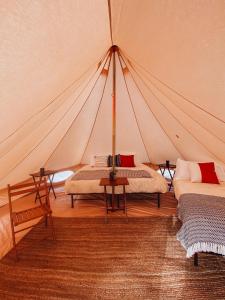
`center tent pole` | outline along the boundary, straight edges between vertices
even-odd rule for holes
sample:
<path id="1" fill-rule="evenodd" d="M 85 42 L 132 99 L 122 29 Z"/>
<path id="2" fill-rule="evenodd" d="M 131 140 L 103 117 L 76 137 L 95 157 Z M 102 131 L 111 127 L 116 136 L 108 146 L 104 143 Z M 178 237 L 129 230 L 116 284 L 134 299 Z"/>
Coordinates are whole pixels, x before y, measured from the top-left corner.
<path id="1" fill-rule="evenodd" d="M 111 48 L 112 53 L 113 65 L 113 81 L 112 100 L 112 155 L 113 159 L 112 168 L 113 173 L 115 173 L 115 168 L 116 164 L 115 160 L 116 150 L 116 53 L 118 50 L 118 46 L 114 45 Z"/>

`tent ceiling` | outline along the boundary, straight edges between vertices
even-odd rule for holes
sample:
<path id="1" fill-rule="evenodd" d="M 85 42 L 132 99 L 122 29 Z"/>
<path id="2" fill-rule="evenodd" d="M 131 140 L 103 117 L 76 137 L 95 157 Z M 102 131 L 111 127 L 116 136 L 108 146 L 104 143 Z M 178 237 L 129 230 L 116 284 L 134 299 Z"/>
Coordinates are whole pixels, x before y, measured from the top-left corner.
<path id="1" fill-rule="evenodd" d="M 69 166 L 82 162 L 89 162 L 91 155 L 95 153 L 109 153 L 111 149 L 111 113 L 112 69 L 108 51 L 112 44 L 110 30 L 109 6 L 111 8 L 111 26 L 113 43 L 119 45 L 121 55 L 116 57 L 117 81 L 117 151 L 135 152 L 141 161 L 161 162 L 169 159 L 174 162 L 178 156 L 193 160 L 213 160 L 225 164 L 225 71 L 225 2 L 221 0 L 217 1 L 203 1 L 127 0 L 108 1 L 104 0 L 33 1 L 15 0 L 10 2 L 4 1 L 0 7 L 0 73 L 1 95 L 0 102 L 1 112 L 0 125 L 2 129 L 0 133 L 0 186 L 22 180 L 41 167 L 58 168 Z"/>

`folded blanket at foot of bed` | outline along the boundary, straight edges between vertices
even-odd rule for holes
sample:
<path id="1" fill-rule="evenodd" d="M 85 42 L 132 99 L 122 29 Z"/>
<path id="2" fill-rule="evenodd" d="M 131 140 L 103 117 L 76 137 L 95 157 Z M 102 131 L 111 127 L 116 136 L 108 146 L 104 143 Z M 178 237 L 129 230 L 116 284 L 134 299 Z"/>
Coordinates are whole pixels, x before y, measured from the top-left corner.
<path id="1" fill-rule="evenodd" d="M 70 179 L 73 180 L 97 180 L 103 178 L 109 178 L 109 174 L 111 170 L 85 170 L 77 173 Z M 116 172 L 116 176 L 118 177 L 137 178 L 151 178 L 151 174 L 145 170 L 133 170 L 125 169 L 121 170 L 121 169 Z"/>
<path id="2" fill-rule="evenodd" d="M 181 242 L 182 246 L 186 249 L 187 253 L 187 257 L 191 257 L 194 254 L 198 252 L 211 252 L 223 255 L 225 255 L 225 197 L 220 197 L 208 195 L 189 193 L 181 195 L 179 200 L 178 209 L 178 216 L 182 222 L 182 226 L 177 234 L 177 239 Z"/>

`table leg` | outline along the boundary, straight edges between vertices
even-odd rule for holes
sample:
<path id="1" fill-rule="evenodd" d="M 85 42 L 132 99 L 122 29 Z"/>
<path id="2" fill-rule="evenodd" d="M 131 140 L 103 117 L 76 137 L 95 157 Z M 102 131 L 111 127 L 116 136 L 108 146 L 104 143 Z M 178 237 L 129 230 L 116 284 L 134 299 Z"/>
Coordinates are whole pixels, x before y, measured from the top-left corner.
<path id="1" fill-rule="evenodd" d="M 169 191 L 170 191 L 173 185 L 173 176 L 169 167 L 168 170 L 170 176 L 171 182 L 169 186 Z"/>
<path id="2" fill-rule="evenodd" d="M 161 174 L 162 176 L 163 174 L 162 169 L 159 165 L 159 167 Z"/>
<path id="3" fill-rule="evenodd" d="M 40 183 L 38 187 L 35 177 L 36 176 L 32 176 L 35 186 L 38 190 L 37 191 L 35 197 L 35 204 L 38 198 L 40 201 L 40 199 L 39 189 Z M 43 177 L 38 178 L 40 179 L 41 182 L 41 178 Z"/>
<path id="4" fill-rule="evenodd" d="M 71 194 L 71 208 L 74 208 L 74 201 L 73 194 Z"/>
<path id="5" fill-rule="evenodd" d="M 170 169 L 168 167 L 168 170 L 171 180 L 173 180 L 173 176 Z"/>
<path id="6" fill-rule="evenodd" d="M 124 204 L 124 211 L 126 218 L 126 219 L 128 223 L 127 209 L 127 203 L 126 194 L 125 185 L 123 186 L 123 190 Z"/>
<path id="7" fill-rule="evenodd" d="M 112 207 L 112 194 L 108 194 L 109 199 L 110 201 L 109 200 L 110 204 L 111 209 Z"/>
<path id="8" fill-rule="evenodd" d="M 166 169 L 164 168 L 160 170 L 162 171 L 161 172 L 161 173 L 163 177 Z"/>
<path id="9" fill-rule="evenodd" d="M 198 264 L 198 253 L 195 253 L 194 256 L 194 266 L 196 266 L 197 268 Z"/>
<path id="10" fill-rule="evenodd" d="M 114 200 L 115 196 L 115 187 L 116 186 L 112 185 L 112 211 L 114 211 L 114 205 L 115 207 L 114 203 L 115 204 L 114 202 L 115 198 Z"/>
<path id="11" fill-rule="evenodd" d="M 49 183 L 50 183 L 49 192 L 52 190 L 54 195 L 55 200 L 56 198 L 56 196 L 53 185 L 54 173 L 51 178 L 51 175 L 48 175 Z"/>
<path id="12" fill-rule="evenodd" d="M 35 185 L 36 188 L 36 181 L 34 176 L 32 176 L 33 181 Z M 36 192 L 35 197 L 35 204 L 37 200 L 37 193 L 39 192 Z"/>
<path id="13" fill-rule="evenodd" d="M 160 207 L 160 193 L 157 193 L 157 205 L 159 209 Z"/>
<path id="14" fill-rule="evenodd" d="M 106 186 L 104 186 L 104 190 L 105 202 L 105 223 L 107 223 L 108 219 L 107 220 L 108 210 L 108 201 L 107 197 Z"/>

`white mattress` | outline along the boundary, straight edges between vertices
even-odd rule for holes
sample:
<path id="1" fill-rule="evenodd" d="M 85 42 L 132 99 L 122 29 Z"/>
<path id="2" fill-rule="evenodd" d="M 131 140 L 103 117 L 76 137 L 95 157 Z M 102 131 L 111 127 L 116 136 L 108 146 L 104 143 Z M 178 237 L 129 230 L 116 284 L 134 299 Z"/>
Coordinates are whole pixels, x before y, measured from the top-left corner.
<path id="1" fill-rule="evenodd" d="M 215 184 L 197 183 L 193 183 L 189 180 L 184 180 L 176 179 L 173 181 L 175 196 L 178 201 L 179 199 L 182 194 L 189 193 L 194 193 L 201 194 L 218 196 L 225 197 L 225 182 L 223 182 L 219 184 Z"/>
<path id="2" fill-rule="evenodd" d="M 141 164 L 134 168 L 129 169 L 141 170 L 145 170 L 151 174 L 151 178 L 128 178 L 129 184 L 126 188 L 126 193 L 153 193 L 158 192 L 165 193 L 168 187 L 165 179 L 158 173 L 154 170 L 143 164 Z M 103 193 L 103 187 L 99 185 L 99 180 L 71 180 L 72 176 L 65 182 L 65 192 L 68 194 L 72 193 L 76 194 L 89 193 Z M 78 173 L 82 170 L 90 170 L 90 171 L 98 169 L 102 169 L 107 170 L 107 167 L 102 168 L 98 168 L 87 165 L 79 170 Z M 116 187 L 115 193 L 122 193 L 122 187 Z M 112 189 L 108 188 L 107 192 L 110 193 Z M 118 166 L 117 169 L 121 169 Z"/>

